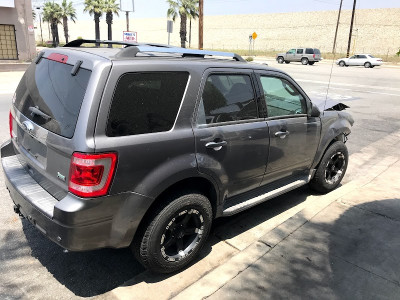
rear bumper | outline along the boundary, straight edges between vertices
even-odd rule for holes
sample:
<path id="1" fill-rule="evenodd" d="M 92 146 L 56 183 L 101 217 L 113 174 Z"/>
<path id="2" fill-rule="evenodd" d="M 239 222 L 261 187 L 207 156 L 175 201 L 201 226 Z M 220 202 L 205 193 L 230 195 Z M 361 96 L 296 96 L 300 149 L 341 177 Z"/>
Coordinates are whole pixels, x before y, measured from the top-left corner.
<path id="1" fill-rule="evenodd" d="M 12 144 L 9 140 L 1 146 L 1 157 L 2 165 L 5 176 L 5 182 L 15 206 L 15 210 L 25 217 L 40 231 L 51 240 L 66 249 L 73 251 L 82 251 L 108 247 L 116 248 L 127 247 L 131 242 L 138 226 L 143 216 L 152 202 L 152 199 L 133 193 L 122 193 L 117 195 L 87 199 L 77 197 L 69 193 L 66 197 L 59 201 L 40 186 L 21 165 L 15 152 Z"/>

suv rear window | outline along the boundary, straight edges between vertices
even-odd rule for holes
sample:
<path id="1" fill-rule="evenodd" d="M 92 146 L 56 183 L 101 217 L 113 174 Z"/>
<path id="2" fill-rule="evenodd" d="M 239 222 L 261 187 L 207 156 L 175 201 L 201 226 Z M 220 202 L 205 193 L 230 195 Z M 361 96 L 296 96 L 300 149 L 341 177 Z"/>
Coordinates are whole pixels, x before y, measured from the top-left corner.
<path id="1" fill-rule="evenodd" d="M 147 73 L 132 73 L 124 74 L 118 81 L 114 94 L 107 124 L 106 135 L 112 137 L 167 131 L 171 129 L 174 124 L 187 84 L 189 76 L 188 72 L 151 72 Z"/>
<path id="2" fill-rule="evenodd" d="M 79 113 L 91 73 L 92 72 L 81 67 L 75 77 L 71 75 L 72 65 L 65 64 L 43 58 L 38 64 L 32 63 L 22 78 L 16 91 L 15 107 L 25 116 L 37 124 L 48 130 L 64 137 L 71 138 L 74 133 Z M 37 108 L 51 118 L 46 119 L 36 114 L 32 114 L 32 108 Z"/>
<path id="3" fill-rule="evenodd" d="M 319 49 L 314 48 L 314 54 L 321 54 Z"/>
<path id="4" fill-rule="evenodd" d="M 311 48 L 306 48 L 306 52 L 304 53 L 309 54 L 314 54 L 314 50 Z"/>

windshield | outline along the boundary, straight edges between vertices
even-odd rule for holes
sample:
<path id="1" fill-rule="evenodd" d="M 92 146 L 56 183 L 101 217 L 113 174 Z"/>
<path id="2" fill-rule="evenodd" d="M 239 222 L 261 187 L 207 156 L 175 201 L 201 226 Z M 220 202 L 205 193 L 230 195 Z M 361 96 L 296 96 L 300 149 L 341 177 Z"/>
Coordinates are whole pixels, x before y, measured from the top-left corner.
<path id="1" fill-rule="evenodd" d="M 87 87 L 91 71 L 80 68 L 76 76 L 71 76 L 72 65 L 61 63 L 43 58 L 38 64 L 32 63 L 22 78 L 16 91 L 15 107 L 25 116 L 34 122 L 50 131 L 65 137 L 70 138 L 73 136 L 80 109 Z"/>

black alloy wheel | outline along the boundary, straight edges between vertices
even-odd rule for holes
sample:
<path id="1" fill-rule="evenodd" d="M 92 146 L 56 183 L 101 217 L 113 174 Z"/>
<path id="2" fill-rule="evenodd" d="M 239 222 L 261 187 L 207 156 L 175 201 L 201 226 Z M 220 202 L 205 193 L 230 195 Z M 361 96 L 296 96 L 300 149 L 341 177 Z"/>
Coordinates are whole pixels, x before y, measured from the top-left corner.
<path id="1" fill-rule="evenodd" d="M 141 226 L 139 231 L 136 235 L 131 247 L 137 259 L 148 269 L 156 273 L 167 273 L 174 272 L 183 268 L 194 260 L 194 259 L 206 242 L 212 223 L 212 210 L 210 202 L 204 195 L 198 193 L 182 192 L 169 195 L 166 199 L 162 199 L 159 206 L 149 217 L 147 222 Z"/>
<path id="2" fill-rule="evenodd" d="M 328 184 L 333 185 L 340 179 L 341 179 L 344 169 L 346 165 L 346 162 L 344 154 L 342 152 L 338 151 L 338 152 L 331 156 L 326 165 L 325 172 L 325 179 Z"/>
<path id="3" fill-rule="evenodd" d="M 314 176 L 309 183 L 310 188 L 318 192 L 322 193 L 326 193 L 331 191 L 339 185 L 343 178 L 345 174 L 347 168 L 348 162 L 348 151 L 346 145 L 341 141 L 334 141 L 329 147 L 326 151 L 321 160 L 315 172 Z"/>
<path id="4" fill-rule="evenodd" d="M 160 245 L 163 258 L 168 261 L 178 261 L 189 255 L 195 248 L 203 237 L 204 227 L 204 217 L 197 209 L 185 209 L 176 214 L 167 225 L 161 237 Z"/>

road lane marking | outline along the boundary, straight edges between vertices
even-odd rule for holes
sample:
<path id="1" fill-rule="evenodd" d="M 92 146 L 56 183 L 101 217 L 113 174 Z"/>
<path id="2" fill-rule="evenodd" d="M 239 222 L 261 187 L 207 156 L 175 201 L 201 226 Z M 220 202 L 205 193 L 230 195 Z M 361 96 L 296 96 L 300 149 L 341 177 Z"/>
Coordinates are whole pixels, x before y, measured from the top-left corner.
<path id="1" fill-rule="evenodd" d="M 400 97 L 400 94 L 395 94 L 380 92 L 369 91 L 363 90 L 358 90 L 350 89 L 335 87 L 330 87 L 330 89 L 336 89 L 350 91 L 355 92 L 368 93 L 373 94 L 386 95 Z"/>
<path id="2" fill-rule="evenodd" d="M 344 83 L 331 82 L 330 85 L 338 85 L 350 87 L 355 87 L 373 89 L 380 89 L 394 91 L 400 92 L 400 89 L 398 88 L 386 87 L 377 86 L 365 85 L 352 84 Z M 327 85 L 330 83 L 326 81 L 319 81 L 303 79 L 296 79 L 296 81 L 301 82 L 305 82 L 321 84 Z"/>

